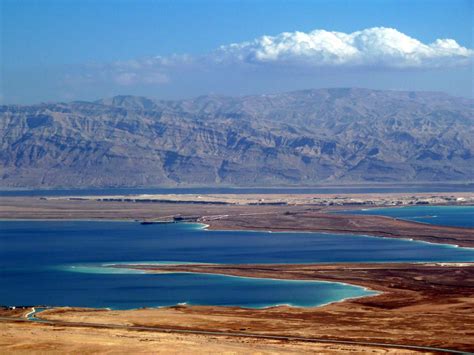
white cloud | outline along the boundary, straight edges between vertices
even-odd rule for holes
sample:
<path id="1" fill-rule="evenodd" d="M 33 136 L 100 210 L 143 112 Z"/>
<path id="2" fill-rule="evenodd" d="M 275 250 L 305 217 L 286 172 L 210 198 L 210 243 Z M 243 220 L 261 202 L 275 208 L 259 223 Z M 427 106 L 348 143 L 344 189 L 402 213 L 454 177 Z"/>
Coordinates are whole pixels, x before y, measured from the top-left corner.
<path id="1" fill-rule="evenodd" d="M 394 29 L 381 27 L 376 27 L 350 33 L 336 32 L 321 30 L 315 30 L 308 33 L 300 32 L 285 32 L 275 36 L 263 36 L 250 41 L 225 45 L 207 54 L 196 56 L 186 55 L 156 56 L 109 63 L 88 65 L 64 78 L 64 82 L 71 84 L 110 83 L 121 86 L 144 85 L 160 85 L 165 84 L 177 77 L 195 77 L 200 73 L 210 73 L 224 69 L 236 72 L 250 66 L 257 70 L 266 68 L 291 67 L 298 68 L 304 71 L 313 68 L 333 67 L 338 68 L 352 68 L 359 67 L 374 68 L 409 69 L 440 68 L 470 65 L 472 61 L 474 51 L 461 46 L 454 39 L 438 39 L 430 44 L 425 44 Z"/>
<path id="2" fill-rule="evenodd" d="M 397 68 L 427 68 L 448 66 L 467 65 L 473 56 L 473 51 L 461 46 L 454 39 L 438 39 L 430 44 L 425 44 L 392 28 L 376 27 L 347 34 L 342 32 L 332 32 L 324 30 L 315 30 L 309 33 L 299 32 L 285 32 L 275 36 L 263 36 L 252 41 L 231 44 L 222 46 L 210 56 L 217 61 L 223 63 L 275 64 L 321 66 L 371 66 Z"/>

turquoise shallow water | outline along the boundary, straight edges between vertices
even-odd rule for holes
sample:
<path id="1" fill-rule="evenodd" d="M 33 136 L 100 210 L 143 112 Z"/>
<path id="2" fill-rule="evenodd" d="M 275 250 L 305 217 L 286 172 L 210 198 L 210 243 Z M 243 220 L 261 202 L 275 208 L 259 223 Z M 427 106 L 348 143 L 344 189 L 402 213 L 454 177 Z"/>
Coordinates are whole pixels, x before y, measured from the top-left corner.
<path id="1" fill-rule="evenodd" d="M 297 306 L 314 306 L 350 297 L 355 297 L 370 294 L 362 288 L 343 284 L 302 281 L 269 280 L 212 275 L 178 273 L 174 274 L 149 274 L 123 270 L 118 272 L 103 268 L 103 264 L 135 262 L 180 262 L 233 263 L 293 263 L 382 261 L 474 261 L 474 250 L 441 245 L 371 237 L 309 233 L 280 233 L 221 231 L 206 231 L 196 225 L 178 224 L 145 226 L 132 222 L 42 221 L 0 221 L 0 305 L 32 305 L 106 307 L 123 309 L 172 305 L 180 303 L 207 305 L 232 305 L 246 307 L 265 307 L 280 304 L 289 304 Z"/>
<path id="2" fill-rule="evenodd" d="M 409 206 L 407 207 L 400 207 L 360 210 L 356 211 L 344 212 L 345 213 L 372 215 L 380 215 L 407 220 L 431 224 L 440 225 L 474 228 L 474 206 Z"/>

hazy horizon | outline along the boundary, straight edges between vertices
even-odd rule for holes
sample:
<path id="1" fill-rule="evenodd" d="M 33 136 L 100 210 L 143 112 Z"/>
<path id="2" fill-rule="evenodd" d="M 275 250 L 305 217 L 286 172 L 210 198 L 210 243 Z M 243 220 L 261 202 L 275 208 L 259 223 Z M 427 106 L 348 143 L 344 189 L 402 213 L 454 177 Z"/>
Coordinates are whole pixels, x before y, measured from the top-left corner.
<path id="1" fill-rule="evenodd" d="M 0 103 L 0 105 L 9 106 L 13 105 L 24 106 L 33 106 L 43 104 L 67 103 L 80 102 L 93 102 L 116 97 L 140 97 L 158 101 L 180 101 L 193 100 L 202 97 L 238 98 L 242 98 L 254 96 L 269 96 L 290 93 L 323 90 L 365 90 L 385 92 L 410 92 L 422 94 L 441 94 L 456 98 L 474 100 L 474 97 L 450 94 L 444 91 L 426 90 L 380 89 L 375 89 L 367 87 L 357 87 L 309 87 L 291 90 L 273 91 L 258 92 L 246 94 L 242 94 L 228 95 L 216 93 L 205 93 L 189 96 L 178 97 L 170 99 L 158 96 L 129 94 L 127 93 L 118 93 L 112 96 L 100 97 L 96 97 L 89 99 L 84 99 L 78 98 L 73 100 L 47 101 L 30 102 L 17 104 L 18 103 Z"/>
<path id="2" fill-rule="evenodd" d="M 350 3 L 342 0 L 330 1 L 276 1 L 270 2 L 245 0 L 220 2 L 213 0 L 192 1 L 146 0 L 139 3 L 129 0 L 107 1 L 71 0 L 66 4 L 59 0 L 5 0 L 1 2 L 2 30 L 0 103 L 13 104 L 85 100 L 89 101 L 123 94 L 173 100 L 204 95 L 241 96 L 308 89 L 354 87 L 382 90 L 417 91 L 441 91 L 454 96 L 474 98 L 473 75 L 472 2 L 464 0 L 446 1 L 384 1 L 366 0 Z"/>
<path id="3" fill-rule="evenodd" d="M 438 182 L 471 181 L 474 175 L 473 124 L 473 2 L 468 0 L 357 0 L 297 0 L 293 1 L 215 0 L 103 0 L 2 0 L 1 5 L 1 53 L 0 103 L 1 107 L 3 151 L 0 184 L 5 187 L 103 186 L 170 186 L 190 184 L 250 186 L 307 185 L 329 182 Z"/>

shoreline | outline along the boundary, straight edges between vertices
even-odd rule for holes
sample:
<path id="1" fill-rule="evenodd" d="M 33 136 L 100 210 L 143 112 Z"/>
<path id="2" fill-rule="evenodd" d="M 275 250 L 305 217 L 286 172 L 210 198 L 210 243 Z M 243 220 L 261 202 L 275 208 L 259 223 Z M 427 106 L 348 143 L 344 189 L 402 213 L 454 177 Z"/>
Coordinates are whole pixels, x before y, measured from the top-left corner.
<path id="1" fill-rule="evenodd" d="M 279 233 L 292 232 L 350 235 L 383 238 L 400 239 L 434 244 L 449 245 L 455 247 L 474 248 L 474 228 L 433 224 L 388 216 L 364 214 L 351 214 L 349 210 L 343 214 L 336 210 L 313 211 L 296 212 L 295 216 L 299 214 L 295 220 L 285 223 L 274 218 L 266 223 L 251 216 L 246 221 L 235 215 L 225 219 L 211 220 L 205 220 L 210 225 L 205 229 L 219 231 L 232 230 Z M 318 221 L 303 221 L 311 218 L 318 219 Z M 397 206 L 387 206 L 391 208 L 404 208 Z M 306 226 L 299 221 L 307 222 Z"/>
<path id="2" fill-rule="evenodd" d="M 223 232 L 230 231 L 260 233 L 301 233 L 316 234 L 331 235 L 346 236 L 348 235 L 356 237 L 392 239 L 397 239 L 412 242 L 436 245 L 440 245 L 448 247 L 468 249 L 474 249 L 474 246 L 463 246 L 447 242 L 444 243 L 440 242 L 428 241 L 411 237 L 394 237 L 382 235 L 357 233 L 353 231 L 338 231 L 330 232 L 326 230 L 294 230 L 290 229 L 286 230 L 258 229 L 213 229 L 211 225 L 199 222 L 176 222 L 172 223 L 162 223 L 167 224 L 195 225 L 199 229 L 211 232 Z M 60 219 L 37 219 L 31 218 L 27 219 L 5 218 L 0 218 L 0 222 L 21 222 L 25 221 L 30 222 L 100 222 L 109 223 L 107 222 L 137 223 L 141 222 L 133 219 L 95 219 L 91 218 L 85 219 L 70 219 L 66 218 Z M 412 223 L 423 224 L 430 226 L 438 226 L 427 223 L 408 220 L 384 216 L 379 216 L 379 217 L 391 219 L 397 221 L 404 221 Z M 472 228 L 464 227 L 454 227 L 457 228 L 463 228 L 468 230 L 472 230 Z M 301 264 L 313 264 L 311 262 Z M 154 224 L 163 224 L 161 223 L 151 223 Z M 384 264 L 384 261 L 379 262 Z M 414 263 L 417 261 L 411 261 Z"/>
<path id="3" fill-rule="evenodd" d="M 447 247 L 467 249 L 474 249 L 474 246 L 463 246 L 447 242 L 429 241 L 417 238 L 409 237 L 394 237 L 382 235 L 357 233 L 353 231 L 336 231 L 332 232 L 325 230 L 294 230 L 290 229 L 286 230 L 258 229 L 215 229 L 209 224 L 198 222 L 176 222 L 171 224 L 177 224 L 195 226 L 199 229 L 211 232 L 223 232 L 230 231 L 256 233 L 296 233 L 317 234 L 343 236 L 348 236 L 370 238 L 395 239 L 424 244 L 439 245 Z M 109 222 L 126 223 L 140 223 L 139 221 L 130 219 L 66 219 L 26 219 L 0 218 L 0 222 L 20 222 L 24 221 L 33 222 L 100 222 L 108 223 Z M 412 223 L 425 224 L 420 222 L 416 222 L 384 216 L 381 217 L 397 221 L 397 220 L 406 221 Z M 401 261 L 398 263 L 403 263 L 407 262 L 414 263 L 419 263 L 416 261 Z M 372 261 L 369 263 L 387 263 L 384 261 Z M 309 262 L 305 263 L 299 263 L 303 265 L 308 264 L 314 264 L 314 262 Z M 333 262 L 321 262 L 317 264 L 329 264 Z M 467 228 L 463 228 L 474 232 L 474 229 L 465 227 Z M 456 263 L 456 261 L 447 261 L 447 263 Z M 436 225 L 432 225 L 425 223 L 429 226 L 438 226 Z M 445 262 L 443 261 L 432 261 L 435 262 Z M 463 227 L 454 227 L 458 229 Z M 474 260 L 465 262 L 474 262 Z M 422 260 L 420 263 L 424 263 Z"/>
<path id="4" fill-rule="evenodd" d="M 362 285 L 340 281 L 330 281 L 318 279 L 300 279 L 278 278 L 267 277 L 245 276 L 241 276 L 223 273 L 207 272 L 177 271 L 160 271 L 156 269 L 150 270 L 146 269 L 152 265 L 127 264 L 121 265 L 112 264 L 112 265 L 107 266 L 111 268 L 123 268 L 129 270 L 142 270 L 147 273 L 168 274 L 184 273 L 202 275 L 222 275 L 228 277 L 243 278 L 247 278 L 259 280 L 268 280 L 294 282 L 314 282 L 322 284 L 337 284 L 347 286 L 357 287 L 367 292 L 371 292 L 373 293 L 364 295 L 347 297 L 317 305 L 309 306 L 300 306 L 288 303 L 261 307 L 224 306 L 222 307 L 235 307 L 241 309 L 268 309 L 281 307 L 300 308 L 319 308 L 338 303 L 342 303 L 346 301 L 377 296 L 384 292 Z M 205 265 L 212 265 L 216 266 L 221 265 L 240 265 L 238 264 L 215 264 L 195 263 L 196 266 Z M 165 264 L 162 266 L 179 267 L 193 264 L 177 264 L 167 265 Z M 171 306 L 158 306 L 155 308 L 172 307 L 182 305 L 178 303 L 178 304 Z M 325 264 L 323 263 L 311 263 L 307 264 L 297 264 L 300 265 L 314 265 Z M 191 307 L 204 305 L 198 305 L 186 303 L 185 305 Z M 273 266 L 282 264 L 261 264 Z M 213 307 L 221 307 L 216 305 L 210 305 Z M 160 267 L 160 265 L 156 265 L 155 268 Z M 138 266 L 138 268 L 133 268 L 133 266 Z M 472 264 L 474 267 L 474 260 Z M 126 266 L 132 266 L 131 268 Z"/>
<path id="5" fill-rule="evenodd" d="M 380 238 L 387 239 L 394 239 L 393 237 L 370 234 L 358 234 L 354 232 L 345 232 L 341 231 L 332 233 L 325 230 L 295 230 L 287 229 L 289 230 L 255 229 L 213 229 L 212 225 L 199 222 L 172 222 L 168 223 L 156 222 L 151 222 L 151 224 L 169 224 L 194 225 L 199 229 L 205 230 L 211 232 L 220 232 L 231 231 L 242 232 L 265 233 L 301 233 L 318 234 L 337 235 L 341 236 L 352 235 L 356 237 Z M 0 218 L 0 222 L 21 222 L 25 221 L 30 222 L 106 222 L 141 223 L 141 221 L 133 219 L 100 219 L 88 218 L 79 219 L 73 218 L 53 218 L 49 219 L 27 218 L 23 219 L 13 218 Z M 447 243 L 433 242 L 411 238 L 397 237 L 397 239 L 428 244 L 450 246 L 456 248 L 474 249 L 474 247 L 465 247 L 455 244 Z M 437 225 L 426 222 L 420 222 L 407 219 L 384 216 L 377 216 L 393 220 L 414 223 L 429 226 L 437 226 L 446 227 L 443 225 Z M 453 228 L 461 228 L 469 230 L 472 230 L 473 228 L 457 226 Z"/>
<path id="6" fill-rule="evenodd" d="M 64 307 L 41 311 L 41 319 L 62 322 L 87 322 L 91 327 L 95 324 L 108 324 L 120 326 L 129 324 L 160 329 L 181 329 L 185 331 L 211 331 L 218 330 L 265 335 L 308 336 L 344 340 L 429 346 L 466 351 L 472 350 L 474 343 L 474 334 L 468 331 L 474 326 L 474 263 L 397 263 L 309 264 L 199 265 L 195 264 L 158 266 L 162 269 L 178 271 L 207 272 L 237 276 L 300 280 L 305 279 L 334 282 L 344 282 L 382 291 L 378 294 L 348 299 L 316 307 L 295 307 L 283 305 L 262 309 L 253 309 L 225 306 L 199 306 L 181 305 L 168 307 L 127 310 L 87 309 Z"/>
<path id="7" fill-rule="evenodd" d="M 347 301 L 347 300 L 377 296 L 383 292 L 379 290 L 363 285 L 341 281 L 331 281 L 319 279 L 298 279 L 269 277 L 247 276 L 242 276 L 224 273 L 208 272 L 198 272 L 179 270 L 181 271 L 173 271 L 174 266 L 178 268 L 189 266 L 229 266 L 238 266 L 242 264 L 221 264 L 211 263 L 187 262 L 158 263 L 154 264 L 151 262 L 130 263 L 124 262 L 122 263 L 114 263 L 102 264 L 99 268 L 120 269 L 151 274 L 187 274 L 224 276 L 230 278 L 239 278 L 259 280 L 270 280 L 277 281 L 327 284 L 336 284 L 346 286 L 356 287 L 366 292 L 370 292 L 370 294 L 346 297 L 332 301 L 316 305 L 305 306 L 301 306 L 290 304 L 272 305 L 261 307 L 249 307 L 233 305 L 221 306 L 224 307 L 233 307 L 241 309 L 263 309 L 276 308 L 280 306 L 286 306 L 294 308 L 318 308 L 333 304 Z M 151 309 L 173 307 L 181 305 L 183 303 L 178 303 L 173 305 L 143 307 L 147 309 Z M 331 265 L 335 263 L 300 263 L 297 265 Z M 206 306 L 204 305 L 186 303 L 185 305 L 192 307 Z M 269 266 L 282 265 L 286 264 L 260 264 Z M 123 309 L 117 309 L 109 308 L 110 310 L 123 311 Z M 160 270 L 160 268 L 169 268 L 172 270 Z M 209 305 L 212 307 L 219 307 L 222 305 Z M 61 308 L 56 306 L 47 306 L 51 308 Z M 141 308 L 133 308 L 125 310 L 136 310 Z M 93 309 L 104 309 L 109 307 L 95 308 Z M 354 264 L 348 261 L 347 265 Z M 337 263 L 342 265 L 346 263 Z M 389 263 L 392 264 L 399 264 L 397 263 Z"/>
<path id="8" fill-rule="evenodd" d="M 373 263 L 267 264 L 240 265 L 236 264 L 205 264 L 159 265 L 160 270 L 214 274 L 222 274 L 227 276 L 334 282 L 363 287 L 379 294 L 350 297 L 314 307 L 297 307 L 285 305 L 270 306 L 262 309 L 224 306 L 181 305 L 129 310 L 86 309 L 62 307 L 41 311 L 41 318 L 62 322 L 85 322 L 92 324 L 86 327 L 62 326 L 69 331 L 65 342 L 76 336 L 79 328 L 91 336 L 97 331 L 93 324 L 125 325 L 131 323 L 139 326 L 204 331 L 223 329 L 234 332 L 246 332 L 266 335 L 305 336 L 321 337 L 355 341 L 391 342 L 401 344 L 436 346 L 467 351 L 474 349 L 474 334 L 468 332 L 474 325 L 474 262 L 411 262 L 388 263 L 382 261 Z M 474 247 L 474 229 L 438 226 L 377 216 L 330 214 L 348 206 L 336 207 L 300 205 L 294 206 L 226 206 L 54 200 L 41 200 L 37 198 L 0 198 L 0 219 L 13 221 L 7 216 L 14 216 L 17 221 L 34 221 L 135 222 L 139 220 L 157 220 L 166 216 L 199 216 L 199 222 L 189 227 L 207 230 L 236 230 L 240 231 L 318 233 L 364 236 L 370 238 L 397 238 L 456 247 Z M 54 335 L 49 325 L 25 324 L 26 329 L 45 329 L 44 336 Z M 110 344 L 116 344 L 119 330 L 108 330 Z M 25 331 L 25 327 L 18 330 L 11 339 L 18 339 Z M 14 322 L 6 322 L 7 330 Z M 130 338 L 130 330 L 125 335 Z M 204 337 L 208 342 L 211 337 Z"/>
<path id="9" fill-rule="evenodd" d="M 396 239 L 419 243 L 429 244 L 436 245 L 440 245 L 448 247 L 468 249 L 474 249 L 474 247 L 466 247 L 455 244 L 435 242 L 432 242 L 419 239 L 399 237 L 395 238 L 386 236 L 375 235 L 365 234 L 355 234 L 339 232 L 317 231 L 299 230 L 278 230 L 274 231 L 270 229 L 268 230 L 254 229 L 256 230 L 247 229 L 243 230 L 239 229 L 213 229 L 208 225 L 200 223 L 188 223 L 191 224 L 198 224 L 203 225 L 203 229 L 210 232 L 215 232 L 236 231 L 241 232 L 264 233 L 300 233 L 317 234 L 330 235 L 345 236 L 350 235 L 356 237 L 376 238 L 389 239 Z M 308 263 L 299 263 L 302 264 L 314 264 L 314 262 L 310 262 Z M 400 220 L 396 218 L 386 217 L 391 219 Z M 399 219 L 403 221 L 407 221 L 408 220 Z M 412 263 L 416 263 L 416 261 L 412 261 Z M 471 227 L 466 229 L 472 229 Z M 385 263 L 383 260 L 381 263 Z M 324 265 L 324 262 L 320 263 Z"/>
<path id="10" fill-rule="evenodd" d="M 126 222 L 172 220 L 174 216 L 193 219 L 193 221 L 201 224 L 204 230 L 222 230 L 269 232 L 297 232 L 363 235 L 367 236 L 405 239 L 470 248 L 474 248 L 474 228 L 444 226 L 375 215 L 350 214 L 350 210 L 365 208 L 362 206 L 329 206 L 295 205 L 276 206 L 260 205 L 202 205 L 182 203 L 178 204 L 132 202 L 75 201 L 58 199 L 50 200 L 43 200 L 39 198 L 12 198 L 0 197 L 0 221 L 62 221 L 66 220 L 77 221 L 113 221 Z M 344 213 L 332 213 L 344 210 Z"/>
<path id="11" fill-rule="evenodd" d="M 272 306 L 260 309 L 226 306 L 179 305 L 129 310 L 117 310 L 59 307 L 42 311 L 41 318 L 55 323 L 54 327 L 63 330 L 60 341 L 51 330 L 51 325 L 32 322 L 19 326 L 13 319 L 0 322 L 0 332 L 10 334 L 12 344 L 22 342 L 36 349 L 38 341 L 67 350 L 73 340 L 83 333 L 86 340 L 96 335 L 101 325 L 109 325 L 117 329 L 103 329 L 103 342 L 110 346 L 118 344 L 124 339 L 135 339 L 136 344 L 145 345 L 153 333 L 147 330 L 137 331 L 124 329 L 128 324 L 155 329 L 172 329 L 187 332 L 212 332 L 218 330 L 237 333 L 259 334 L 264 336 L 312 337 L 347 341 L 432 346 L 471 352 L 474 347 L 474 333 L 468 331 L 474 328 L 474 262 L 409 262 L 389 263 L 381 261 L 368 263 L 247 264 L 203 264 L 159 265 L 154 267 L 171 272 L 188 272 L 282 280 L 299 280 L 340 283 L 361 287 L 379 293 L 346 298 L 314 307 L 297 307 L 285 305 Z M 363 236 L 369 238 L 397 238 L 456 247 L 474 248 L 474 229 L 440 226 L 401 220 L 383 216 L 333 214 L 334 211 L 360 209 L 369 206 L 265 205 L 205 205 L 181 203 L 177 204 L 134 202 L 79 201 L 17 197 L 0 197 L 0 220 L 33 221 L 131 222 L 160 220 L 174 216 L 199 218 L 189 227 L 211 231 L 220 230 L 252 231 L 265 233 L 278 232 L 318 233 Z M 400 194 L 377 194 L 387 201 L 400 198 Z M 41 332 L 32 341 L 21 338 L 32 331 Z M 0 317 L 17 314 L 21 311 L 0 310 Z M 213 340 L 211 335 L 201 335 L 205 345 Z M 297 349 L 294 341 L 290 341 L 291 350 Z M 315 351 L 313 346 L 306 351 Z M 180 335 L 189 339 L 190 335 Z"/>

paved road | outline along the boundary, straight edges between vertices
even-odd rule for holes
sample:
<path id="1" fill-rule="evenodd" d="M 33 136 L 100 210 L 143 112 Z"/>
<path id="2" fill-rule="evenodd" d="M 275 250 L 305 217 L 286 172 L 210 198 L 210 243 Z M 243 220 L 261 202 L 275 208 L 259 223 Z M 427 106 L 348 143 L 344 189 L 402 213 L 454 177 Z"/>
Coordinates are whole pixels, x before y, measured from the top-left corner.
<path id="1" fill-rule="evenodd" d="M 32 322 L 44 324 L 52 326 L 85 327 L 107 329 L 117 329 L 143 331 L 150 331 L 166 333 L 194 334 L 199 335 L 225 336 L 230 337 L 241 337 L 261 339 L 278 340 L 303 342 L 322 343 L 341 344 L 350 345 L 371 346 L 387 348 L 394 348 L 418 351 L 427 351 L 440 353 L 457 354 L 474 354 L 474 353 L 466 352 L 455 350 L 435 347 L 385 343 L 361 341 L 342 340 L 322 338 L 311 338 L 294 336 L 278 335 L 267 335 L 255 333 L 230 332 L 218 331 L 211 331 L 184 329 L 165 328 L 144 326 L 133 326 L 113 324 L 92 323 L 80 322 L 54 321 L 46 320 L 34 317 L 35 311 L 28 313 L 29 317 L 25 318 L 0 317 L 0 321 L 21 322 Z"/>

